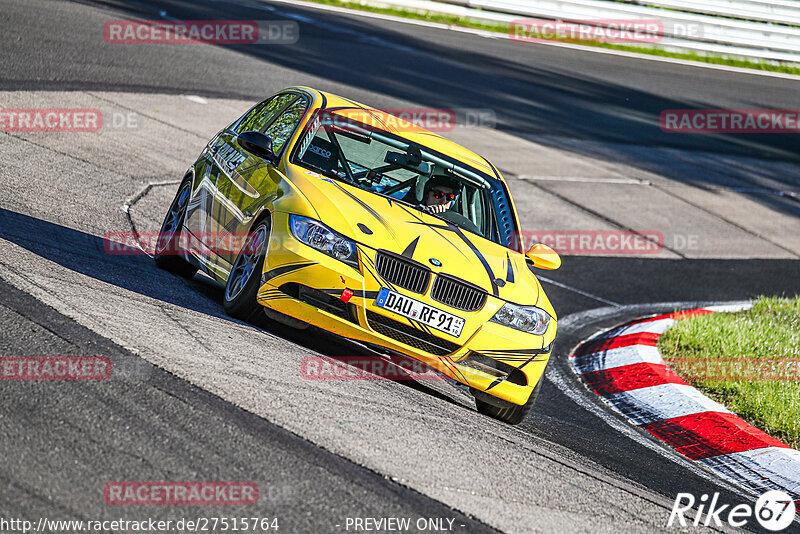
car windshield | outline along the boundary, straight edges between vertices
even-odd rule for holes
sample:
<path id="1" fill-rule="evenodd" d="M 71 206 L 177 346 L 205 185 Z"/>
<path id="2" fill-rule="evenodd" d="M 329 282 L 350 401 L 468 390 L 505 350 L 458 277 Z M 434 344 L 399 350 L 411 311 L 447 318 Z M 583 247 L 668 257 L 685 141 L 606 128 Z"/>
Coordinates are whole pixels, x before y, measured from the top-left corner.
<path id="1" fill-rule="evenodd" d="M 434 215 L 482 237 L 517 250 L 513 243 L 514 227 L 509 225 L 510 203 L 501 181 L 486 175 L 463 163 L 384 131 L 329 113 L 318 113 L 309 123 L 294 152 L 292 162 L 334 179 L 342 181 L 371 192 L 393 198 L 421 210 L 425 209 L 426 194 L 439 177 L 446 175 L 451 185 L 443 190 L 451 189 L 455 195 L 443 197 L 452 200 L 448 210 Z M 500 224 L 501 217 L 505 224 Z"/>

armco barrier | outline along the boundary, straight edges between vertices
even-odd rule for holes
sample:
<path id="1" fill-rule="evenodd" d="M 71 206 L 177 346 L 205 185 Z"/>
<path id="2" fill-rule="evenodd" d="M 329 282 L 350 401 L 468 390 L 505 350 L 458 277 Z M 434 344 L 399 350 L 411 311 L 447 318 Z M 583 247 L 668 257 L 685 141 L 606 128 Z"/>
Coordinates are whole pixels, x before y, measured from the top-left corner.
<path id="1" fill-rule="evenodd" d="M 608 0 L 350 0 L 354 3 L 394 7 L 415 11 L 441 13 L 466 17 L 479 21 L 504 24 L 524 18 L 572 21 L 626 20 L 659 20 L 663 26 L 663 38 L 657 43 L 646 44 L 676 51 L 692 51 L 704 54 L 720 55 L 778 63 L 800 64 L 800 3 L 787 0 L 766 1 L 758 0 L 646 0 L 647 5 L 639 5 L 635 2 L 617 2 Z"/>

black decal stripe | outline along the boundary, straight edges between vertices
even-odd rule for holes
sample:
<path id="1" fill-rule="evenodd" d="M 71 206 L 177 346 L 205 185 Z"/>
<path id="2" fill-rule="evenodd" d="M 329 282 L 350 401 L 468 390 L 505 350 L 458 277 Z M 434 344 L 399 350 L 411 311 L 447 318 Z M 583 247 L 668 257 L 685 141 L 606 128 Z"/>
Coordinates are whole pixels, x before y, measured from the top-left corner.
<path id="1" fill-rule="evenodd" d="M 506 354 L 525 355 L 529 357 L 516 368 L 521 369 L 531 363 L 538 360 L 543 360 L 547 353 L 551 351 L 552 345 L 539 349 L 525 349 L 518 351 L 504 351 L 500 350 L 496 351 L 480 351 L 484 354 L 492 357 L 500 361 L 518 362 L 522 360 L 522 358 L 511 356 L 503 357 L 499 354 Z"/>
<path id="2" fill-rule="evenodd" d="M 466 237 L 459 227 L 451 223 L 447 222 L 446 226 L 442 225 L 434 225 L 426 223 L 418 217 L 414 216 L 419 220 L 421 224 L 433 229 L 437 228 L 446 229 L 454 233 L 466 244 L 479 260 L 488 274 L 494 296 L 499 296 L 498 286 L 495 281 L 495 276 L 486 259 L 473 243 Z M 460 249 L 451 243 L 456 249 L 460 251 Z"/>
<path id="3" fill-rule="evenodd" d="M 532 357 L 511 358 L 505 357 L 493 357 L 494 360 L 511 364 L 516 364 L 527 365 L 527 364 L 537 360 L 543 360 L 545 359 L 538 356 Z"/>
<path id="4" fill-rule="evenodd" d="M 456 375 L 459 375 L 465 384 L 471 385 L 469 380 L 461 371 L 456 365 L 452 363 L 447 361 L 440 357 L 439 360 L 449 369 Z"/>
<path id="5" fill-rule="evenodd" d="M 413 319 L 408 319 L 412 322 L 412 326 L 417 324 L 418 329 L 420 329 L 431 335 L 434 335 L 434 333 L 429 326 Z"/>
<path id="6" fill-rule="evenodd" d="M 274 278 L 312 265 L 316 265 L 316 262 L 300 262 L 302 263 L 290 264 L 284 265 L 271 270 L 264 274 L 264 277 L 262 277 L 262 282 L 266 282 Z"/>
<path id="7" fill-rule="evenodd" d="M 401 255 L 406 258 L 413 259 L 413 255 L 418 244 L 419 236 L 417 236 L 404 250 Z"/>
<path id="8" fill-rule="evenodd" d="M 480 350 L 479 352 L 485 355 L 498 355 L 521 356 L 526 356 L 544 354 L 549 353 L 552 347 L 548 346 L 540 349 L 533 348 L 529 349 L 515 349 Z"/>
<path id="9" fill-rule="evenodd" d="M 258 293 L 259 296 L 266 296 L 278 294 L 282 294 L 284 293 L 279 290 L 275 289 L 269 289 L 271 290 L 266 290 Z"/>
<path id="10" fill-rule="evenodd" d="M 362 107 L 360 108 L 368 114 L 375 120 L 377 121 L 384 130 L 389 130 L 389 127 L 373 110 Z M 398 131 L 394 128 L 395 133 Z"/>
<path id="11" fill-rule="evenodd" d="M 385 227 L 393 237 L 397 237 L 394 231 L 384 218 L 370 206 L 347 190 L 337 182 L 331 182 L 332 184 L 358 204 Z"/>
<path id="12" fill-rule="evenodd" d="M 274 299 L 279 298 L 288 298 L 288 295 L 280 291 L 277 290 L 273 291 L 264 291 L 257 294 L 257 298 L 264 300 Z"/>
<path id="13" fill-rule="evenodd" d="M 499 384 L 503 381 L 504 381 L 506 377 L 500 377 L 502 378 L 498 378 L 487 387 L 485 391 L 489 391 L 490 390 Z"/>
<path id="14" fill-rule="evenodd" d="M 496 298 L 499 294 L 498 286 L 495 280 L 495 276 L 488 262 L 481 252 L 477 248 L 464 234 L 459 227 L 453 225 L 452 231 L 462 239 L 466 243 L 482 264 L 489 278 L 492 288 L 492 293 Z"/>
<path id="15" fill-rule="evenodd" d="M 424 221 L 413 211 L 405 206 L 398 204 L 408 213 L 418 220 L 418 222 L 410 221 L 414 224 L 417 224 L 425 226 L 431 229 L 435 232 L 441 237 L 465 258 L 468 258 L 468 256 L 464 254 L 462 250 L 454 244 L 443 234 L 437 230 L 437 228 L 444 229 L 449 229 L 449 226 L 431 224 Z"/>
<path id="16" fill-rule="evenodd" d="M 356 102 L 349 99 L 343 99 L 345 100 L 353 105 L 353 107 L 343 107 L 338 109 L 344 110 L 351 109 L 363 111 L 377 121 L 381 125 L 383 130 L 389 130 L 389 128 L 386 124 L 376 113 L 376 111 L 381 112 L 378 110 L 370 109 Z"/>
<path id="17" fill-rule="evenodd" d="M 514 277 L 514 272 L 512 262 L 511 262 L 509 254 L 507 253 L 508 270 L 507 272 L 506 281 L 510 283 L 514 283 L 515 278 Z"/>
<path id="18" fill-rule="evenodd" d="M 426 325 L 414 319 L 392 312 L 409 322 L 408 326 L 423 331 L 431 335 L 434 335 L 433 331 Z"/>
<path id="19" fill-rule="evenodd" d="M 522 356 L 512 356 L 494 355 L 490 355 L 483 351 L 482 354 L 486 355 L 496 360 L 509 361 L 524 361 L 528 360 L 531 356 L 530 355 Z"/>

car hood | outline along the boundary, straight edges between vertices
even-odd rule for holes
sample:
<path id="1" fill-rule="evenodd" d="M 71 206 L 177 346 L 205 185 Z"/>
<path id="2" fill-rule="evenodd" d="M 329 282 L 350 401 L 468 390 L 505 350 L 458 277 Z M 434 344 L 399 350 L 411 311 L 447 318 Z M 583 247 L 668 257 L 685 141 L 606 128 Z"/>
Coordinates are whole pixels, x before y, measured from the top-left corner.
<path id="1" fill-rule="evenodd" d="M 336 231 L 370 248 L 387 250 L 410 258 L 429 267 L 435 272 L 447 273 L 465 280 L 483 288 L 491 294 L 504 300 L 524 305 L 537 305 L 552 314 L 552 309 L 538 281 L 526 264 L 525 256 L 436 217 L 425 214 L 407 205 L 335 180 L 320 176 L 310 171 L 300 170 L 292 180 L 316 211 L 318 219 Z"/>

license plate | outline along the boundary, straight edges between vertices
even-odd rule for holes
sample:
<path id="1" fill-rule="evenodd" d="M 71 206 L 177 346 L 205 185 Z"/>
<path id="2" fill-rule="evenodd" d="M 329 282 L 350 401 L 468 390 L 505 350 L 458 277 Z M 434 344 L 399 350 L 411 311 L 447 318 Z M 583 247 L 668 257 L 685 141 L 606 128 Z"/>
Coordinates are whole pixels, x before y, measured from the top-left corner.
<path id="1" fill-rule="evenodd" d="M 376 305 L 456 337 L 460 336 L 465 323 L 464 319 L 421 302 L 386 288 L 382 288 L 375 302 Z"/>

